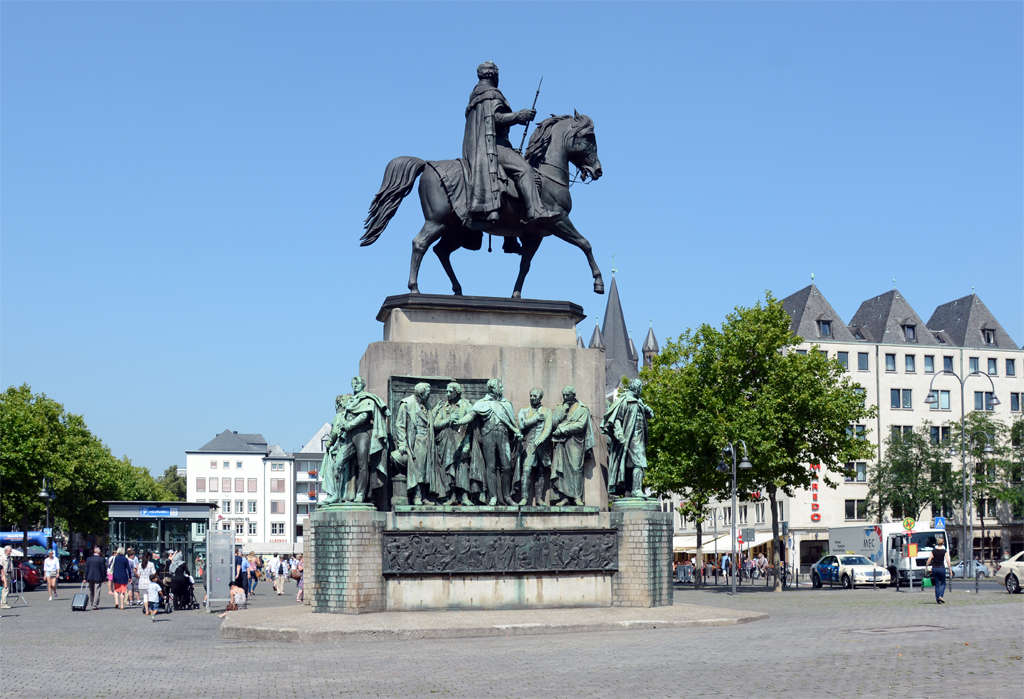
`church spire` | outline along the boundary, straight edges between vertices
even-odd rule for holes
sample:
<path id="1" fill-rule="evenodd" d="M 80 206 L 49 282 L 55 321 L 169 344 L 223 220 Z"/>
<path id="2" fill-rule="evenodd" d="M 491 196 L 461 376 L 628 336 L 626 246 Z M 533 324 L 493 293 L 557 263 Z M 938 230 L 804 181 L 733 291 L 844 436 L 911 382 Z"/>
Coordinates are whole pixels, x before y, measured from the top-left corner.
<path id="1" fill-rule="evenodd" d="M 622 377 L 625 376 L 629 379 L 639 378 L 637 363 L 639 358 L 629 336 L 622 309 L 617 284 L 617 277 L 613 275 L 609 291 L 602 332 L 606 348 L 606 392 L 609 393 L 619 386 Z"/>

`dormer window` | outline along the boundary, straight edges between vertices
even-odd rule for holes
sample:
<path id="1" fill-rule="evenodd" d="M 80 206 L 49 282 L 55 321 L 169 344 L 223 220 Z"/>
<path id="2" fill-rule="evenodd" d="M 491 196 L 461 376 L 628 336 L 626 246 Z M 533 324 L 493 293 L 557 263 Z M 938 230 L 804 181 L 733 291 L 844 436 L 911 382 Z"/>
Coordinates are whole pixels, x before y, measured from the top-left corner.
<path id="1" fill-rule="evenodd" d="M 988 329 L 983 329 L 982 332 L 985 344 L 988 345 L 995 345 L 995 331 Z"/>
<path id="2" fill-rule="evenodd" d="M 906 341 L 911 342 L 916 341 L 916 325 L 904 325 L 903 328 Z"/>
<path id="3" fill-rule="evenodd" d="M 946 344 L 946 342 L 942 334 L 936 334 L 935 337 L 939 344 Z"/>
<path id="4" fill-rule="evenodd" d="M 831 337 L 832 334 L 831 329 L 831 321 L 827 320 L 819 321 L 819 325 L 820 333 L 821 337 L 826 338 Z"/>

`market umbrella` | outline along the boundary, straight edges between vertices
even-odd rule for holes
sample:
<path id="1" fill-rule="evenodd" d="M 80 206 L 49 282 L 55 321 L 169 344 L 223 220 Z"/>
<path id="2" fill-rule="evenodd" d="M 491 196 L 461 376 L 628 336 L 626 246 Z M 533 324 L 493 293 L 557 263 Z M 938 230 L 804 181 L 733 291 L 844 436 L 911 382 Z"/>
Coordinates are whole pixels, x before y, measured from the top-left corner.
<path id="1" fill-rule="evenodd" d="M 43 547 L 37 545 L 33 545 L 28 547 L 28 551 L 30 556 L 41 555 L 46 555 L 47 549 Z"/>

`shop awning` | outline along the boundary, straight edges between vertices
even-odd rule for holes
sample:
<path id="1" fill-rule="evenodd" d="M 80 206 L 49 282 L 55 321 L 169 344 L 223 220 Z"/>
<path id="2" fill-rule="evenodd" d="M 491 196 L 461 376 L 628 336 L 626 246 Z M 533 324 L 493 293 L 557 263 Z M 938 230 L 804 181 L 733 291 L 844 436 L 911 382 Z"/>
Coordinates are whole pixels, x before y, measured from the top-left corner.
<path id="1" fill-rule="evenodd" d="M 695 552 L 697 548 L 697 539 L 696 535 L 676 535 L 673 539 L 673 548 L 674 552 Z M 716 540 L 714 535 L 703 534 L 701 544 L 705 553 L 709 547 L 713 547 Z M 718 537 L 719 543 L 728 536 L 723 534 Z"/>

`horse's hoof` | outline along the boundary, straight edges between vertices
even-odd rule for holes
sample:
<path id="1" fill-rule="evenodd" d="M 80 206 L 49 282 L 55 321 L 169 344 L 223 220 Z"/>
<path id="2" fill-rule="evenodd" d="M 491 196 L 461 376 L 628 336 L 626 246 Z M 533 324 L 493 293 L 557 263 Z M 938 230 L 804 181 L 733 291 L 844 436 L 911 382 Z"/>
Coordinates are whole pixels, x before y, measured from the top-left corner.
<path id="1" fill-rule="evenodd" d="M 521 297 L 521 292 L 517 291 L 514 291 L 512 295 L 513 300 L 514 299 L 520 299 Z"/>
<path id="2" fill-rule="evenodd" d="M 461 287 L 454 287 L 453 290 L 453 295 L 458 296 L 462 296 L 463 292 Z"/>
<path id="3" fill-rule="evenodd" d="M 605 289 L 603 281 L 597 280 L 594 284 L 594 292 L 598 294 L 605 294 Z"/>
<path id="4" fill-rule="evenodd" d="M 413 294 L 418 294 L 420 293 L 418 287 L 418 285 L 411 285 L 409 288 L 410 293 Z"/>

